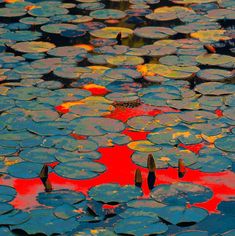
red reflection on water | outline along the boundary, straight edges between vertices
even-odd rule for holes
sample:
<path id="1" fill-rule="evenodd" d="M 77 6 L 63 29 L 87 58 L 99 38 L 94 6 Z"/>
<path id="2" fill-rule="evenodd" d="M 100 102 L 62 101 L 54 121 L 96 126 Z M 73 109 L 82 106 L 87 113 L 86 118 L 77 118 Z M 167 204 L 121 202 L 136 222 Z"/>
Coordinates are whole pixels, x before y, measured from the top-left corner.
<path id="1" fill-rule="evenodd" d="M 144 193 L 144 197 L 149 197 L 150 192 L 148 188 L 147 181 L 148 170 L 134 164 L 130 158 L 133 153 L 126 145 L 116 145 L 112 147 L 97 149 L 103 155 L 97 162 L 104 164 L 107 167 L 106 172 L 94 178 L 86 180 L 74 180 L 66 179 L 56 175 L 55 173 L 50 173 L 49 177 L 54 189 L 61 189 L 65 188 L 80 191 L 86 194 L 91 187 L 101 184 L 110 183 L 118 183 L 121 185 L 134 184 L 134 176 L 137 168 L 141 169 L 143 180 L 142 189 Z M 229 198 L 235 195 L 235 175 L 232 171 L 227 171 L 216 173 L 205 173 L 198 170 L 192 170 L 186 167 L 186 173 L 184 177 L 180 179 L 178 177 L 178 169 L 170 167 L 166 169 L 157 169 L 156 174 L 157 179 L 155 185 L 162 184 L 168 184 L 178 182 L 190 182 L 203 185 L 210 188 L 213 192 L 213 196 L 208 202 L 193 204 L 204 208 L 211 212 L 216 212 L 218 204 L 223 200 L 229 200 Z M 29 207 L 35 207 L 39 205 L 36 199 L 37 194 L 45 190 L 39 178 L 35 179 L 6 179 L 2 178 L 0 181 L 1 184 L 6 184 L 14 187 L 17 191 L 17 197 L 11 202 L 16 208 L 25 209 Z M 108 117 L 125 121 L 131 117 L 139 115 L 151 115 L 153 116 L 166 111 L 177 111 L 177 110 L 166 108 L 157 109 L 154 107 L 146 105 L 142 105 L 135 108 L 116 108 L 114 112 L 110 115 Z M 148 132 L 138 132 L 128 129 L 127 129 L 122 132 L 132 138 L 132 140 L 141 140 L 146 139 Z M 197 153 L 204 144 L 198 144 L 196 145 L 181 145 L 181 146 Z M 55 163 L 50 167 L 54 167 L 57 163 Z M 148 153 L 146 153 L 146 162 L 147 158 Z"/>

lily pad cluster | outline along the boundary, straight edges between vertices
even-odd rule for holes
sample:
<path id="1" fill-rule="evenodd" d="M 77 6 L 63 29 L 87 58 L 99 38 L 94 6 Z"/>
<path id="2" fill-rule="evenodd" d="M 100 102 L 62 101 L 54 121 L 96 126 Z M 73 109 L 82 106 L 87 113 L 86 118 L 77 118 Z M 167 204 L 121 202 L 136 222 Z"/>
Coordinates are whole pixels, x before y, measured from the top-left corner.
<path id="1" fill-rule="evenodd" d="M 111 147 L 126 146 L 132 153 L 130 159 L 138 166 L 146 168 L 148 155 L 152 153 L 157 169 L 177 168 L 179 160 L 183 159 L 185 166 L 191 169 L 212 173 L 230 170 L 234 171 L 235 113 L 235 100 L 234 17 L 235 13 L 233 0 L 173 0 L 169 1 L 149 0 L 106 1 L 86 0 L 68 1 L 0 0 L 0 173 L 11 180 L 39 178 L 40 172 L 45 164 L 52 164 L 48 171 L 61 178 L 82 181 L 91 180 L 109 171 L 99 160 L 102 156 L 100 150 Z M 211 190 L 203 186 L 185 182 L 157 185 L 152 191 L 149 199 L 141 199 L 142 190 L 132 185 L 123 186 L 113 183 L 100 184 L 91 188 L 86 196 L 82 193 L 66 189 L 57 189 L 49 193 L 41 192 L 37 197 L 40 208 L 26 211 L 16 209 L 10 204 L 18 193 L 12 186 L 0 185 L 0 235 L 12 235 L 19 230 L 28 234 L 63 235 L 140 235 L 171 234 L 171 226 L 178 227 L 194 224 L 193 230 L 184 229 L 178 230 L 177 235 L 213 235 L 207 228 L 198 228 L 202 223 L 215 219 L 205 209 L 186 205 L 208 201 L 212 196 Z M 226 216 L 219 216 L 223 221 L 235 223 L 228 216 L 225 202 L 218 207 Z M 147 134 L 145 139 L 137 140 L 127 135 L 127 131 Z M 234 229 L 228 227 L 218 232 L 222 235 L 233 235 Z M 187 146 L 204 145 L 198 152 L 189 151 Z M 125 117 L 116 117 L 119 113 Z"/>

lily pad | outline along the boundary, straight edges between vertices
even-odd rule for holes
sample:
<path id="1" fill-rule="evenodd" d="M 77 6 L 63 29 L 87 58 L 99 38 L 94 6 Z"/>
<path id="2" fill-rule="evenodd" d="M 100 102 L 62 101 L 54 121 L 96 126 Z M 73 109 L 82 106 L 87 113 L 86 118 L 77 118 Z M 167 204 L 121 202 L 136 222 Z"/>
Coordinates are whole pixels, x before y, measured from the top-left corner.
<path id="1" fill-rule="evenodd" d="M 97 201 L 105 203 L 113 203 L 111 202 L 118 203 L 124 203 L 134 199 L 142 195 L 142 191 L 138 188 L 134 186 L 129 185 L 121 186 L 117 184 L 104 184 L 93 187 L 89 191 L 89 196 L 96 201 Z"/>
<path id="2" fill-rule="evenodd" d="M 166 221 L 172 224 L 176 225 L 184 223 L 197 223 L 201 221 L 207 217 L 208 216 L 208 212 L 205 210 L 201 208 L 195 207 L 186 208 L 182 206 L 165 206 L 167 207 L 160 208 L 159 211 L 159 216 Z"/>
<path id="3" fill-rule="evenodd" d="M 220 149 L 227 152 L 235 152 L 235 148 L 234 144 L 235 140 L 235 136 L 233 135 L 230 135 L 226 136 L 222 138 L 216 140 L 215 142 L 215 146 Z"/>
<path id="4" fill-rule="evenodd" d="M 89 139 L 95 142 L 100 146 L 98 147 L 107 147 L 114 146 L 115 144 L 119 145 L 123 145 L 129 143 L 131 140 L 131 138 L 126 135 L 122 134 L 104 134 L 106 135 L 99 136 L 89 137 Z"/>
<path id="5" fill-rule="evenodd" d="M 67 220 L 60 219 L 56 217 L 53 213 L 53 209 L 37 209 L 30 211 L 30 219 L 26 222 L 15 226 L 11 228 L 14 229 L 19 229 L 23 230 L 29 234 L 35 234 L 42 233 L 48 235 L 54 234 L 55 233 L 59 233 L 61 234 L 66 233 L 76 228 L 79 224 L 76 220 L 76 218 L 72 218 Z M 43 228 L 40 226 L 44 226 Z"/>
<path id="6" fill-rule="evenodd" d="M 81 193 L 66 189 L 62 189 L 58 190 L 54 190 L 51 192 L 50 193 L 42 192 L 37 196 L 37 200 L 40 201 L 38 202 L 44 205 L 49 206 L 55 207 L 60 206 L 64 204 L 72 204 L 72 205 L 83 201 L 84 199 L 85 201 L 85 196 Z"/>
<path id="7" fill-rule="evenodd" d="M 3 203 L 12 201 L 15 198 L 16 194 L 16 190 L 12 187 L 4 185 L 0 185 L 0 202 Z"/>
<path id="8" fill-rule="evenodd" d="M 20 157 L 24 160 L 31 162 L 40 163 L 50 163 L 56 161 L 55 156 L 55 155 L 57 152 L 57 150 L 52 148 L 45 148 L 37 147 L 39 148 L 26 149 L 21 152 L 20 153 Z"/>
<path id="9" fill-rule="evenodd" d="M 114 119 L 108 118 L 96 117 L 98 118 L 92 117 L 83 117 L 75 120 L 70 123 L 77 134 L 82 135 L 96 136 L 105 134 L 110 133 L 117 133 L 122 131 L 123 129 L 124 131 L 125 126 L 122 122 Z"/>
<path id="10" fill-rule="evenodd" d="M 137 28 L 134 30 L 134 34 L 138 36 L 139 37 L 143 38 L 156 39 L 161 39 L 166 38 L 170 36 L 175 35 L 176 33 L 175 31 L 169 28 L 163 27 L 145 26 L 147 27 Z"/>
<path id="11" fill-rule="evenodd" d="M 11 46 L 11 48 L 17 51 L 27 53 L 39 53 L 46 52 L 53 48 L 55 48 L 55 45 L 52 43 L 40 41 L 31 41 L 27 42 L 20 42 L 15 44 Z"/>
<path id="12" fill-rule="evenodd" d="M 183 205 L 183 206 L 188 202 L 191 204 L 206 201 L 211 198 L 213 194 L 211 190 L 201 185 L 199 185 L 191 183 L 183 182 L 178 182 L 180 183 L 169 184 L 171 185 L 165 184 L 163 184 L 158 186 L 153 189 L 151 193 L 151 197 L 158 202 L 160 202 L 167 205 Z"/>
<path id="13" fill-rule="evenodd" d="M 125 17 L 126 16 L 125 12 L 119 10 L 113 9 L 102 9 L 100 10 L 92 11 L 90 14 L 91 17 L 95 19 L 103 20 L 108 19 L 121 19 Z"/>
<path id="14" fill-rule="evenodd" d="M 109 39 L 114 39 L 116 38 L 118 33 L 121 32 L 121 36 L 122 38 L 126 38 L 130 35 L 133 34 L 133 30 L 129 29 L 130 28 L 116 27 L 105 27 L 105 28 L 94 30 L 90 32 L 91 35 L 95 37 Z"/>
<path id="15" fill-rule="evenodd" d="M 163 223 L 159 222 L 155 219 L 151 217 L 147 216 L 135 216 L 137 217 L 132 217 L 118 221 L 116 225 L 114 227 L 115 232 L 119 234 L 123 234 L 134 235 L 139 236 L 144 235 L 161 234 L 167 231 L 168 229 L 167 225 Z"/>
<path id="16" fill-rule="evenodd" d="M 41 164 L 29 162 L 21 162 L 14 164 L 10 166 L 9 166 L 8 170 L 7 170 L 10 175 L 17 178 L 28 179 L 34 178 L 38 178 L 41 170 L 43 167 L 43 165 Z"/>
<path id="17" fill-rule="evenodd" d="M 58 175 L 63 177 L 66 178 L 79 180 L 88 179 L 95 177 L 102 173 L 106 170 L 106 167 L 103 165 L 99 163 L 91 161 L 92 160 L 82 160 L 80 161 L 75 163 L 73 162 L 64 162 L 57 165 L 54 170 Z"/>

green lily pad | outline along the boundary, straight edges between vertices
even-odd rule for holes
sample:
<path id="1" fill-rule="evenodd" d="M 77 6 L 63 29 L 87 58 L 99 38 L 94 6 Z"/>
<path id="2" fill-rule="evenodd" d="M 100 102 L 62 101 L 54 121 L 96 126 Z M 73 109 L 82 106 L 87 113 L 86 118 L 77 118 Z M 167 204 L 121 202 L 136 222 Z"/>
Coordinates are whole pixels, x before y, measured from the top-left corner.
<path id="1" fill-rule="evenodd" d="M 133 34 L 133 30 L 129 29 L 130 28 L 118 27 L 105 27 L 105 28 L 94 30 L 90 32 L 90 35 L 95 37 L 109 39 L 114 39 L 116 38 L 118 33 L 121 32 L 121 37 L 123 38 L 127 38 L 128 36 Z"/>
<path id="2" fill-rule="evenodd" d="M 206 231 L 192 230 L 188 230 L 190 231 L 184 231 L 176 234 L 176 236 L 209 236 L 208 232 Z"/>
<path id="3" fill-rule="evenodd" d="M 158 145 L 146 140 L 137 140 L 139 141 L 134 141 L 129 143 L 127 146 L 131 149 L 136 151 L 145 152 L 155 152 L 161 149 L 160 145 L 159 147 Z"/>
<path id="4" fill-rule="evenodd" d="M 92 117 L 84 117 L 73 120 L 70 124 L 75 132 L 80 135 L 94 136 L 103 135 L 109 133 L 116 133 L 120 132 L 124 130 L 125 126 L 122 122 L 114 119 L 109 118 L 97 117 L 98 118 Z"/>
<path id="5" fill-rule="evenodd" d="M 135 116 L 135 117 L 128 119 L 127 123 L 132 129 L 142 131 L 151 131 L 157 128 L 163 127 L 164 126 L 160 124 L 155 117 L 149 116 Z"/>
<path id="6" fill-rule="evenodd" d="M 38 178 L 41 170 L 43 167 L 43 165 L 41 164 L 29 162 L 21 162 L 14 164 L 8 167 L 8 170 L 7 170 L 9 174 L 10 175 L 16 178 L 29 179 L 34 178 Z"/>
<path id="7" fill-rule="evenodd" d="M 56 154 L 56 159 L 60 162 L 68 162 L 84 160 L 90 160 L 88 159 L 94 160 L 99 159 L 101 157 L 101 153 L 97 152 L 97 151 L 81 153 L 75 152 L 71 152 L 63 151 L 65 152 L 60 152 Z"/>
<path id="8" fill-rule="evenodd" d="M 30 212 L 30 219 L 27 221 L 19 225 L 15 225 L 15 226 L 10 228 L 15 229 L 19 229 L 23 230 L 29 234 L 36 234 L 41 233 L 47 235 L 51 235 L 56 233 L 63 234 L 69 232 L 77 227 L 79 223 L 77 221 L 74 217 L 70 219 L 66 220 L 60 219 L 56 217 L 53 213 L 53 209 L 36 209 L 31 211 Z"/>
<path id="9" fill-rule="evenodd" d="M 144 235 L 161 234 L 167 231 L 168 229 L 167 225 L 163 223 L 159 222 L 155 219 L 151 217 L 147 216 L 135 216 L 137 217 L 132 217 L 118 221 L 116 225 L 114 227 L 114 231 L 119 234 L 124 234 L 140 236 Z"/>
<path id="10" fill-rule="evenodd" d="M 25 53 L 38 53 L 47 52 L 49 50 L 56 47 L 55 46 L 53 43 L 52 43 L 40 41 L 30 41 L 26 42 L 20 42 L 10 46 L 14 50 Z"/>
<path id="11" fill-rule="evenodd" d="M 95 19 L 103 20 L 110 19 L 121 19 L 125 17 L 126 16 L 125 12 L 119 10 L 113 9 L 102 9 L 100 10 L 92 11 L 90 14 L 91 17 Z"/>
<path id="12" fill-rule="evenodd" d="M 80 101 L 78 104 L 76 104 L 70 108 L 70 111 L 75 114 L 82 116 L 95 116 L 99 117 L 100 116 L 104 116 L 109 114 L 116 108 L 111 104 L 114 103 L 102 97 L 98 96 L 92 96 L 81 100 Z"/>
<path id="13" fill-rule="evenodd" d="M 60 66 L 56 68 L 53 72 L 56 76 L 67 79 L 77 79 L 84 73 L 88 73 L 92 70 L 86 67 L 78 67 L 66 65 L 64 66 Z"/>
<path id="14" fill-rule="evenodd" d="M 234 76 L 233 72 L 227 71 L 229 70 L 213 69 L 203 69 L 205 70 L 201 70 L 197 73 L 197 77 L 198 77 L 203 80 L 208 81 L 219 81 L 217 82 L 224 81 L 230 79 Z"/>
<path id="15" fill-rule="evenodd" d="M 76 213 L 77 208 L 72 205 L 66 203 L 64 204 L 59 206 L 55 208 L 53 213 L 57 218 L 65 220 L 69 219 L 78 215 L 80 214 L 77 211 Z"/>
<path id="16" fill-rule="evenodd" d="M 9 18 L 14 17 L 20 17 L 26 15 L 27 13 L 24 9 L 10 8 L 2 7 L 0 10 L 0 16 L 3 17 Z"/>
<path id="17" fill-rule="evenodd" d="M 161 169 L 166 168 L 170 166 L 174 167 L 178 167 L 178 160 L 183 158 L 185 166 L 189 166 L 197 162 L 197 155 L 191 151 L 180 148 L 173 148 L 170 146 L 161 146 L 162 149 L 158 151 L 151 151 L 150 153 L 152 154 L 156 164 L 157 168 Z M 147 167 L 147 162 L 148 154 L 145 152 L 135 151 L 131 157 L 134 163 L 138 165 L 143 167 Z"/>
<path id="18" fill-rule="evenodd" d="M 227 136 L 226 136 L 222 138 L 216 140 L 215 142 L 215 146 L 220 149 L 227 152 L 235 152 L 235 145 L 234 147 L 235 136 L 233 135 L 229 135 Z"/>
<path id="19" fill-rule="evenodd" d="M 160 202 L 167 205 L 180 205 L 184 206 L 188 201 L 191 204 L 202 202 L 206 201 L 211 198 L 213 194 L 211 190 L 208 188 L 204 187 L 204 186 L 191 183 L 183 182 L 177 182 L 179 183 L 169 184 L 163 184 L 158 186 L 153 189 L 151 193 L 151 197 L 158 202 Z"/>
<path id="20" fill-rule="evenodd" d="M 122 134 L 114 133 L 112 134 L 107 134 L 100 136 L 89 137 L 89 140 L 91 140 L 97 143 L 99 147 L 107 147 L 114 146 L 115 144 L 119 145 L 123 145 L 128 143 L 132 140 L 131 139 L 129 136 Z"/>
<path id="21" fill-rule="evenodd" d="M 15 198 L 16 194 L 16 190 L 12 187 L 4 185 L 0 185 L 0 201 L 1 203 L 13 201 L 12 200 Z"/>
<path id="22" fill-rule="evenodd" d="M 96 201 L 102 202 L 105 203 L 113 203 L 111 202 L 120 203 L 124 203 L 134 199 L 142 195 L 142 191 L 138 188 L 134 186 L 129 185 L 121 186 L 117 184 L 104 184 L 93 187 L 89 191 L 89 196 Z"/>
<path id="23" fill-rule="evenodd" d="M 232 120 L 234 120 L 235 119 L 234 115 L 235 109 L 234 107 L 226 109 L 223 111 L 223 115 L 228 118 Z"/>
<path id="24" fill-rule="evenodd" d="M 226 84 L 218 82 L 208 82 L 200 84 L 195 87 L 195 91 L 196 91 L 202 94 L 207 95 L 222 95 L 233 94 L 235 90 L 235 85 L 231 84 Z"/>
<path id="25" fill-rule="evenodd" d="M 120 103 L 129 102 L 136 102 L 139 98 L 137 94 L 135 93 L 124 93 L 112 92 L 114 93 L 109 93 L 109 94 L 105 96 L 108 100 L 110 100 L 114 102 Z"/>
<path id="26" fill-rule="evenodd" d="M 57 165 L 54 169 L 54 170 L 58 175 L 63 177 L 66 178 L 79 180 L 88 179 L 95 177 L 102 173 L 106 170 L 106 167 L 100 163 L 94 162 L 91 160 L 82 160 L 80 161 L 75 163 L 73 162 L 64 162 Z"/>
<path id="27" fill-rule="evenodd" d="M 78 55 L 81 56 L 81 55 L 84 56 L 86 55 L 86 51 L 85 49 L 72 46 L 63 46 L 61 47 L 57 47 L 52 49 L 47 52 L 47 54 L 54 56 L 61 57 L 65 57 L 63 56 L 70 57 L 74 57 Z"/>
<path id="28" fill-rule="evenodd" d="M 61 189 L 59 190 L 53 190 L 53 191 L 49 193 L 43 192 L 39 193 L 39 194 L 37 197 L 38 202 L 44 205 L 49 206 L 56 207 L 60 206 L 64 204 L 71 204 L 73 205 L 81 202 L 85 200 L 85 196 L 81 193 L 66 189 Z"/>
<path id="29" fill-rule="evenodd" d="M 219 54 L 213 53 L 215 54 L 203 54 L 196 57 L 196 61 L 203 65 L 217 66 L 222 67 L 230 68 L 234 68 L 235 61 L 234 57 L 227 55 Z"/>
<path id="30" fill-rule="evenodd" d="M 48 137 L 44 139 L 42 144 L 41 146 L 49 148 L 63 149 L 69 151 L 87 152 L 96 150 L 98 146 L 95 142 L 87 140 L 76 140 L 73 138 L 69 136 L 51 136 L 53 137 Z"/>
<path id="31" fill-rule="evenodd" d="M 24 160 L 26 161 L 38 163 L 50 163 L 56 161 L 55 156 L 55 155 L 57 152 L 57 150 L 52 148 L 47 148 L 37 147 L 39 148 L 26 149 L 21 152 L 20 152 L 19 156 Z"/>
<path id="32" fill-rule="evenodd" d="M 24 17 L 20 19 L 19 22 L 26 24 L 33 25 L 41 25 L 45 24 L 49 22 L 49 18 L 43 17 Z"/>
<path id="33" fill-rule="evenodd" d="M 46 5 L 42 6 L 39 7 L 35 8 L 34 8 L 27 12 L 32 16 L 45 17 L 50 17 L 50 16 L 66 14 L 69 12 L 67 9 L 62 8 L 58 6 L 50 5 Z"/>
<path id="34" fill-rule="evenodd" d="M 30 214 L 26 212 L 24 212 L 20 210 L 14 210 L 6 214 L 1 215 L 0 218 L 0 224 L 3 225 L 8 225 L 12 227 L 12 226 L 21 224 L 29 220 L 30 218 Z"/>
<path id="35" fill-rule="evenodd" d="M 175 225 L 185 223 L 197 223 L 201 221 L 207 217 L 208 216 L 208 212 L 205 210 L 201 208 L 194 207 L 186 208 L 182 206 L 167 206 L 159 209 L 159 216 L 166 221 L 170 223 Z"/>

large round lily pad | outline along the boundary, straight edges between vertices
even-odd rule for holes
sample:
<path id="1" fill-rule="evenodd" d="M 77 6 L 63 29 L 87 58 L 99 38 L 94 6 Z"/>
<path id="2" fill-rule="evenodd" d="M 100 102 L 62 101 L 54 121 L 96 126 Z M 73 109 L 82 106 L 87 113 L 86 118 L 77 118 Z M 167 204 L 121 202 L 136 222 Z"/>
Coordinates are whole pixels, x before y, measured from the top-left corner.
<path id="1" fill-rule="evenodd" d="M 144 38 L 155 39 L 159 39 L 166 38 L 175 34 L 177 33 L 173 30 L 169 28 L 163 27 L 145 26 L 147 27 L 137 28 L 134 30 L 134 34 L 140 37 Z"/>
<path id="2" fill-rule="evenodd" d="M 46 52 L 51 49 L 55 47 L 56 46 L 52 43 L 39 41 L 31 41 L 27 42 L 20 42 L 15 44 L 11 46 L 11 48 L 17 51 L 27 53 L 37 53 Z"/>
<path id="3" fill-rule="evenodd" d="M 7 171 L 8 171 L 9 175 L 10 175 L 17 178 L 28 179 L 35 178 L 39 177 L 40 172 L 43 167 L 43 165 L 41 164 L 29 162 L 20 162 L 15 164 L 14 164 L 10 166 L 9 167 Z"/>
<path id="4" fill-rule="evenodd" d="M 176 206 L 167 206 L 159 209 L 158 211 L 161 218 L 170 223 L 176 225 L 186 223 L 197 223 L 201 221 L 207 217 L 208 216 L 208 212 L 205 210 L 201 208 L 195 207 L 185 208 L 184 206 L 180 206 L 174 205 Z"/>
<path id="5" fill-rule="evenodd" d="M 119 234 L 124 234 L 140 236 L 145 235 L 150 235 L 161 234 L 167 231 L 168 229 L 167 225 L 161 222 L 157 222 L 157 220 L 149 216 L 135 216 L 137 217 L 132 217 L 118 221 L 116 225 L 114 227 L 114 231 Z"/>
<path id="6" fill-rule="evenodd" d="M 207 201 L 207 200 L 211 198 L 213 194 L 211 190 L 205 187 L 204 186 L 186 182 L 179 182 L 173 184 L 167 185 L 169 184 L 163 184 L 156 187 L 152 190 L 151 195 L 152 198 L 157 201 L 168 205 L 183 205 L 183 206 L 188 202 L 192 204 L 194 203 Z"/>
<path id="7" fill-rule="evenodd" d="M 134 186 L 127 185 L 123 186 L 121 186 L 117 184 L 104 184 L 93 187 L 89 191 L 89 196 L 94 200 L 106 203 L 113 203 L 111 202 L 118 203 L 124 203 L 136 198 L 142 195 L 142 191 L 138 188 Z"/>
<path id="8" fill-rule="evenodd" d="M 53 213 L 53 209 L 48 209 L 44 208 L 46 209 L 36 209 L 31 211 L 30 214 L 30 218 L 28 221 L 18 225 L 16 225 L 11 229 L 19 229 L 23 230 L 29 234 L 38 234 L 38 233 L 47 235 L 51 235 L 57 233 L 63 234 L 68 232 L 77 227 L 79 223 L 78 222 L 74 217 L 70 219 L 66 220 L 61 219 L 56 217 Z"/>
<path id="9" fill-rule="evenodd" d="M 75 163 L 73 162 L 64 162 L 57 165 L 54 170 L 57 174 L 65 178 L 80 180 L 85 179 L 89 179 L 97 176 L 102 173 L 106 170 L 106 167 L 103 165 L 99 163 L 95 162 L 91 160 L 82 160 Z"/>
<path id="10" fill-rule="evenodd" d="M 103 20 L 110 19 L 120 19 L 125 17 L 126 16 L 125 12 L 119 10 L 113 9 L 102 9 L 100 10 L 92 11 L 90 14 L 91 17 L 95 19 Z"/>
<path id="11" fill-rule="evenodd" d="M 28 149 L 23 150 L 20 154 L 20 157 L 25 160 L 30 162 L 41 163 L 50 163 L 56 161 L 55 156 L 55 155 L 57 152 L 57 150 L 53 148 L 45 148 L 40 147 L 36 148 Z"/>
<path id="12" fill-rule="evenodd" d="M 77 134 L 81 135 L 85 135 L 94 136 L 101 135 L 109 133 L 117 133 L 123 130 L 124 130 L 125 126 L 122 122 L 114 119 L 108 118 L 96 117 L 98 118 L 92 117 L 83 117 L 72 121 L 70 124 L 72 125 L 73 129 Z"/>
<path id="13" fill-rule="evenodd" d="M 91 35 L 95 37 L 102 38 L 111 39 L 116 38 L 119 32 L 121 32 L 121 34 L 122 38 L 126 38 L 134 32 L 132 30 L 128 28 L 118 27 L 105 27 L 105 28 L 94 30 L 90 32 Z"/>
<path id="14" fill-rule="evenodd" d="M 53 190 L 53 191 L 49 193 L 45 192 L 41 192 L 37 197 L 38 202 L 44 205 L 49 206 L 55 207 L 60 206 L 64 204 L 75 204 L 85 200 L 85 196 L 81 193 L 66 189 L 62 189 L 58 190 Z"/>

